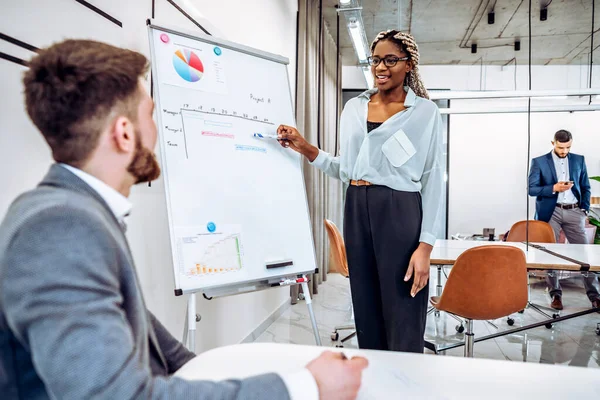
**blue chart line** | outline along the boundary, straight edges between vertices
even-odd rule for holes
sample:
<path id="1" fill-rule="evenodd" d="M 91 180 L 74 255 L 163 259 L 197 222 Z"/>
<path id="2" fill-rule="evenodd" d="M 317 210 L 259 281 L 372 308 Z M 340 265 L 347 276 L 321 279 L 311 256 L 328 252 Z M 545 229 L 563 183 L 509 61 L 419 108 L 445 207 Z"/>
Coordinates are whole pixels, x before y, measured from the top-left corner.
<path id="1" fill-rule="evenodd" d="M 250 151 L 266 153 L 267 151 L 267 149 L 265 148 L 253 146 L 243 145 L 236 144 L 236 150 L 241 151 Z"/>

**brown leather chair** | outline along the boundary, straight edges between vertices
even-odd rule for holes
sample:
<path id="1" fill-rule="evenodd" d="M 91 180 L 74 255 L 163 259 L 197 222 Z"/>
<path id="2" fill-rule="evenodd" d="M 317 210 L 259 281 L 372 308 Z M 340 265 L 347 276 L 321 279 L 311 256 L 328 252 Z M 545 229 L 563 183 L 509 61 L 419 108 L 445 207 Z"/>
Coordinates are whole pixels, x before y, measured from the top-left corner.
<path id="1" fill-rule="evenodd" d="M 491 245 L 477 247 L 467 250 L 460 255 L 452 268 L 441 296 L 435 296 L 431 298 L 431 304 L 438 310 L 456 315 L 466 319 L 465 348 L 464 357 L 472 357 L 474 341 L 473 320 L 497 319 L 523 309 L 527 303 L 527 271 L 525 255 L 522 250 L 512 246 Z"/>
<path id="2" fill-rule="evenodd" d="M 508 242 L 526 242 L 526 238 L 529 237 L 529 242 L 534 243 L 556 243 L 556 237 L 553 229 L 549 223 L 543 221 L 533 220 L 528 221 L 523 221 L 517 222 L 511 227 L 506 240 Z M 531 296 L 530 289 L 530 284 L 528 281 L 528 297 L 527 308 L 531 308 L 540 314 L 548 318 L 551 318 L 556 315 L 559 315 L 557 311 L 551 308 L 538 304 L 532 303 L 530 300 Z M 514 323 L 514 319 L 508 316 L 507 323 L 512 326 Z M 550 329 L 553 325 L 549 324 L 545 326 Z M 551 311 L 552 315 L 549 314 L 543 310 Z M 527 235 L 527 229 L 530 230 Z M 529 227 L 527 227 L 527 222 L 528 222 Z"/>
<path id="3" fill-rule="evenodd" d="M 330 267 L 329 272 L 338 272 L 348 279 L 349 275 L 345 246 L 343 238 L 336 225 L 332 221 L 325 219 L 324 222 L 328 236 L 330 245 Z M 347 323 L 347 324 L 336 326 L 331 336 L 332 341 L 337 341 L 339 338 L 339 331 L 344 330 L 354 330 L 356 325 L 352 322 Z M 347 336 L 341 339 L 341 344 L 335 347 L 342 347 L 345 342 L 356 336 L 356 330 Z"/>
<path id="4" fill-rule="evenodd" d="M 328 236 L 330 245 L 330 267 L 329 272 L 340 272 L 343 276 L 348 277 L 349 275 L 345 246 L 343 238 L 336 225 L 332 221 L 325 219 L 324 222 Z"/>
<path id="5" fill-rule="evenodd" d="M 554 232 L 550 224 L 544 221 L 530 220 L 529 223 L 529 227 L 527 228 L 527 221 L 520 221 L 514 224 L 510 229 L 506 241 L 509 242 L 525 242 L 527 237 L 527 229 L 528 229 L 529 242 L 538 243 L 556 243 L 556 240 Z"/>

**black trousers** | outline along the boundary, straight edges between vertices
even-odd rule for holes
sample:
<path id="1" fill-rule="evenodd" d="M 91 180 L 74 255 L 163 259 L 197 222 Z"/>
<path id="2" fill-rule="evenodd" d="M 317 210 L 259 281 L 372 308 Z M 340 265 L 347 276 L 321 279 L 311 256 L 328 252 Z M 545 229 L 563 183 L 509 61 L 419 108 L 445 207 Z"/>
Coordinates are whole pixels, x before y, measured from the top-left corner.
<path id="1" fill-rule="evenodd" d="M 384 186 L 350 186 L 347 191 L 344 218 L 344 238 L 346 247 L 352 296 L 359 347 L 364 349 L 387 350 L 422 353 L 424 348 L 424 334 L 426 321 L 429 283 L 414 298 L 409 295 L 414 280 L 404 281 L 411 256 L 418 246 L 422 219 L 422 206 L 420 193 L 397 191 Z"/>

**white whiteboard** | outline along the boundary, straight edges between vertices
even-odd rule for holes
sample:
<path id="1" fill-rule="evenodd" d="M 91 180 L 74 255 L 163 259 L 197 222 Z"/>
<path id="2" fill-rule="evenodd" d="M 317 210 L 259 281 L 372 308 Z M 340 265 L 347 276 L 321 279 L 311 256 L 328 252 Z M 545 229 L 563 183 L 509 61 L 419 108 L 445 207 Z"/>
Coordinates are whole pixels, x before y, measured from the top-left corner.
<path id="1" fill-rule="evenodd" d="M 197 37 L 158 27 L 149 28 L 162 169 L 164 176 L 175 286 L 184 293 L 267 280 L 271 278 L 313 272 L 316 267 L 314 249 L 300 156 L 291 150 L 282 148 L 276 140 L 254 138 L 253 133 L 275 134 L 279 124 L 295 125 L 287 69 L 287 59 L 207 36 Z M 266 268 L 271 264 L 294 264 L 275 268 Z"/>

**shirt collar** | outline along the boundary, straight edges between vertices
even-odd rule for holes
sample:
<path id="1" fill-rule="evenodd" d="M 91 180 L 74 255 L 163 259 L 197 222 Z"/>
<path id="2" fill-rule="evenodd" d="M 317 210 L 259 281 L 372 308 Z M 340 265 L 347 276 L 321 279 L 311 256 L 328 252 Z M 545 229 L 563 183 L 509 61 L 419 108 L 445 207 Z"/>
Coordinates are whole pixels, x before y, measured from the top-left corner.
<path id="1" fill-rule="evenodd" d="M 413 90 L 409 87 L 408 86 L 404 86 L 404 88 L 407 93 L 404 103 L 404 106 L 407 108 L 414 106 L 417 97 Z M 365 99 L 370 100 L 371 96 L 379 91 L 378 90 L 377 88 L 372 88 L 360 94 L 358 97 L 367 98 Z"/>
<path id="2" fill-rule="evenodd" d="M 123 195 L 97 178 L 81 170 L 66 164 L 60 163 L 60 165 L 70 171 L 81 179 L 99 194 L 109 207 L 119 222 L 123 222 L 124 218 L 128 216 L 132 208 L 132 203 Z"/>
<path id="3" fill-rule="evenodd" d="M 563 161 L 568 160 L 568 155 L 563 159 L 562 159 L 556 155 L 557 154 L 553 151 L 551 152 L 553 160 L 557 162 L 559 162 Z"/>

